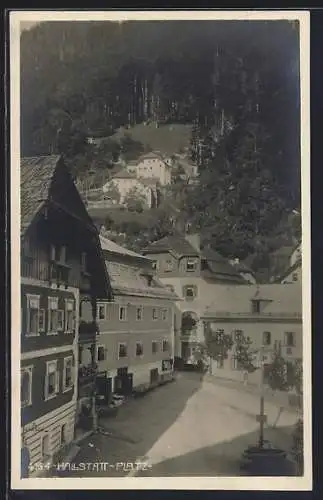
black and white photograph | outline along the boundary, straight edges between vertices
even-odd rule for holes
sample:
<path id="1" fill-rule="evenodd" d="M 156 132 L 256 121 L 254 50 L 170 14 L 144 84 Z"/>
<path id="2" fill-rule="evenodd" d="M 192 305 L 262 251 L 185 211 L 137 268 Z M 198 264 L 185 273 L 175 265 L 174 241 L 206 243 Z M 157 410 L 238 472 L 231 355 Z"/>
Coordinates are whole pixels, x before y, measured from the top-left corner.
<path id="1" fill-rule="evenodd" d="M 10 12 L 11 281 L 12 489 L 167 489 L 308 490 L 312 488 L 311 406 L 310 138 L 309 121 L 309 14 L 305 11 L 121 11 L 18 11 Z"/>

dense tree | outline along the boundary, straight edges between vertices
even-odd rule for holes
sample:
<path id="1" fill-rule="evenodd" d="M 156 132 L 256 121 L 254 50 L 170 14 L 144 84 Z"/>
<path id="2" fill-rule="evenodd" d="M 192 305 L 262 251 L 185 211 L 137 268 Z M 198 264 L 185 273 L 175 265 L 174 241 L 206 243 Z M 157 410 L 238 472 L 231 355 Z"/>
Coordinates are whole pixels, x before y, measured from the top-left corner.
<path id="1" fill-rule="evenodd" d="M 127 207 L 130 212 L 136 212 L 140 213 L 143 212 L 144 208 L 147 207 L 147 201 L 145 197 L 141 191 L 136 187 L 134 187 L 129 191 L 125 197 L 124 201 L 124 205 Z"/>
<path id="2" fill-rule="evenodd" d="M 155 238 L 177 228 L 185 228 L 187 223 L 202 231 L 202 238 L 229 257 L 253 255 L 255 268 L 265 267 L 264 258 L 286 234 L 283 228 L 288 213 L 300 204 L 299 147 L 299 65 L 297 24 L 287 22 L 182 21 L 158 22 L 47 22 L 21 34 L 21 99 L 22 155 L 63 153 L 75 176 L 87 174 L 88 170 L 107 170 L 121 153 L 125 161 L 138 158 L 144 147 L 124 136 L 119 145 L 111 142 L 100 149 L 86 143 L 86 136 L 108 137 L 119 127 L 129 127 L 142 122 L 194 124 L 191 145 L 191 155 L 200 167 L 200 186 L 187 189 L 178 184 L 172 214 L 163 209 L 160 227 L 145 227 L 137 241 L 146 246 L 145 236 Z"/>

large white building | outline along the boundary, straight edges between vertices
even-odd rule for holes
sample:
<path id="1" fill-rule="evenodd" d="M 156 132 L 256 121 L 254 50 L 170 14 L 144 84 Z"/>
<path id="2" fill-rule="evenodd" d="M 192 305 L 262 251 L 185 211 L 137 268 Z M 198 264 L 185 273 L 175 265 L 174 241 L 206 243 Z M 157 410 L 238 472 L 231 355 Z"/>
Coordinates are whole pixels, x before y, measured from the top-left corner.
<path id="1" fill-rule="evenodd" d="M 127 166 L 127 170 L 138 178 L 155 179 L 159 184 L 163 186 L 167 185 L 171 183 L 171 169 L 172 161 L 170 157 L 164 157 L 162 154 L 153 152 L 142 155 L 136 162 L 130 162 Z"/>
<path id="2" fill-rule="evenodd" d="M 147 208 L 152 208 L 157 198 L 156 180 L 152 179 L 140 179 L 133 172 L 123 169 L 115 174 L 112 179 L 107 182 L 103 187 L 103 191 L 104 195 L 108 195 L 111 190 L 116 189 L 119 194 L 119 199 L 116 203 L 123 205 L 130 194 L 142 201 Z"/>
<path id="3" fill-rule="evenodd" d="M 259 349 L 263 344 L 268 354 L 276 347 L 280 346 L 286 359 L 293 360 L 302 358 L 302 307 L 300 281 L 292 287 L 288 284 L 278 284 L 256 285 L 244 268 L 232 264 L 211 249 L 200 249 L 198 235 L 187 235 L 186 238 L 178 236 L 167 237 L 150 245 L 144 253 L 155 260 L 156 270 L 161 281 L 182 299 L 177 304 L 175 323 L 175 356 L 186 362 L 192 361 L 195 352 L 205 340 L 205 328 L 207 323 L 214 330 L 234 336 L 236 332 L 243 332 L 246 337 L 250 337 L 254 350 Z M 221 366 L 212 365 L 226 378 L 238 378 L 242 375 L 234 367 L 234 350 Z"/>

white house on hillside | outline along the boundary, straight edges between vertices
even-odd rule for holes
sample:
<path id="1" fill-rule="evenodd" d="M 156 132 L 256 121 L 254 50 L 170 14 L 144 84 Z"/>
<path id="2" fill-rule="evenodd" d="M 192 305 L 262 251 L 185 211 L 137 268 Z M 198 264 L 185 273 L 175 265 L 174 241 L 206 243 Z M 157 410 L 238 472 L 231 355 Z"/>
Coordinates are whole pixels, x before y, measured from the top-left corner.
<path id="1" fill-rule="evenodd" d="M 152 152 L 142 155 L 136 162 L 132 161 L 128 163 L 127 168 L 128 172 L 135 174 L 137 178 L 147 178 L 154 179 L 162 185 L 167 185 L 171 183 L 171 158 L 164 158 L 161 154 Z"/>
<path id="2" fill-rule="evenodd" d="M 130 194 L 138 195 L 138 199 L 142 199 L 147 208 L 153 208 L 157 196 L 156 191 L 156 181 L 149 179 L 138 179 L 135 174 L 125 169 L 123 169 L 114 175 L 112 179 L 103 186 L 103 192 L 107 194 L 111 189 L 116 188 L 120 195 L 119 204 L 125 204 L 127 196 Z"/>

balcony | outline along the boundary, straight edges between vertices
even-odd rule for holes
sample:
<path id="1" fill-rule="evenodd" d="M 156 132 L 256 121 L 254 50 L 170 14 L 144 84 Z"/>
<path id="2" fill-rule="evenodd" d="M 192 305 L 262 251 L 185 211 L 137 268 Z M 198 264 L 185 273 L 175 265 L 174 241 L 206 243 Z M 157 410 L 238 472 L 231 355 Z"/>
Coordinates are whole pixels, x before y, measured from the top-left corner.
<path id="1" fill-rule="evenodd" d="M 66 288 L 67 288 L 69 284 L 69 280 L 70 268 L 67 264 L 58 262 L 56 261 L 51 261 L 49 264 L 49 282 L 52 283 L 56 283 L 59 288 L 62 284 Z"/>
<path id="2" fill-rule="evenodd" d="M 66 289 L 69 285 L 70 271 L 70 266 L 64 263 L 53 261 L 40 260 L 34 257 L 26 255 L 21 256 L 21 276 L 37 280 L 49 282 L 49 284 L 55 283 L 59 288 L 62 284 Z"/>

